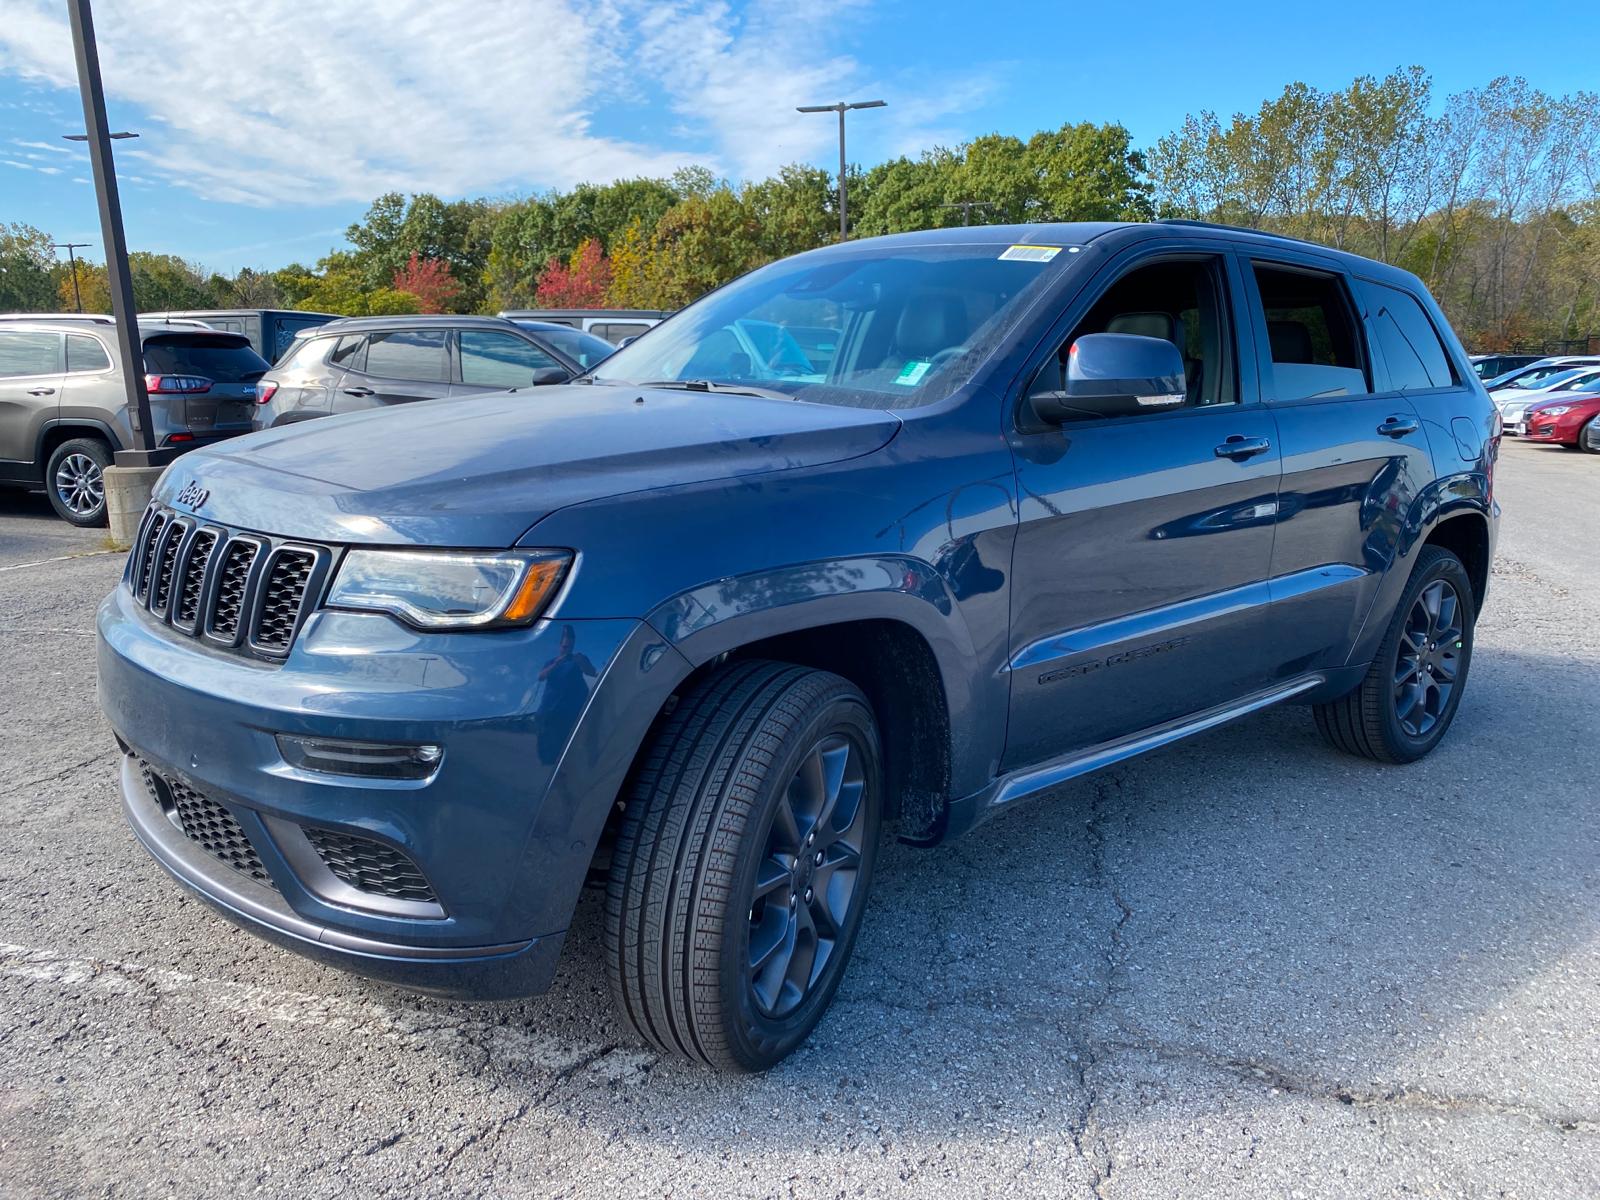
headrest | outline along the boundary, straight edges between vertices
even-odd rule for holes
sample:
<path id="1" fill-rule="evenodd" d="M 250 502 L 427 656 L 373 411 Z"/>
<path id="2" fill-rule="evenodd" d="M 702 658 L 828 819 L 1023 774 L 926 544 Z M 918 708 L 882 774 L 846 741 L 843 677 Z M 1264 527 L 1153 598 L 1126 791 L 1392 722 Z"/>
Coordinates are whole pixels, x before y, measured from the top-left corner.
<path id="1" fill-rule="evenodd" d="M 1107 324 L 1106 332 L 1151 337 L 1176 342 L 1175 330 L 1176 320 L 1170 313 L 1150 311 L 1125 313 L 1113 317 Z"/>
<path id="2" fill-rule="evenodd" d="M 966 308 L 958 297 L 940 294 L 921 294 L 909 298 L 903 307 L 896 328 L 895 340 L 898 351 L 909 359 L 931 359 L 941 351 L 960 345 L 967 336 Z"/>
<path id="3" fill-rule="evenodd" d="M 1304 324 L 1297 321 L 1276 320 L 1267 322 L 1272 361 L 1279 363 L 1295 363 L 1308 364 L 1313 362 L 1312 342 L 1310 332 Z"/>

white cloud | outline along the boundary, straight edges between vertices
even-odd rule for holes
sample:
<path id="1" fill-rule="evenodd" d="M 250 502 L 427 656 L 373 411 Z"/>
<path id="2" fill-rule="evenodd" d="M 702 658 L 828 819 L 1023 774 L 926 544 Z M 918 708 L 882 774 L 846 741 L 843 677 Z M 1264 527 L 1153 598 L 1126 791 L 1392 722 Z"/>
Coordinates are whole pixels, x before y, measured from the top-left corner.
<path id="1" fill-rule="evenodd" d="M 13 144 L 17 146 L 32 150 L 42 150 L 60 154 L 72 154 L 71 150 L 66 147 L 43 142 L 18 139 L 13 139 Z M 31 154 L 27 157 L 37 157 Z"/>
<path id="2" fill-rule="evenodd" d="M 136 105 L 142 141 L 117 144 L 118 159 L 136 159 L 141 172 L 216 200 L 259 205 L 306 205 L 365 200 L 387 190 L 474 194 L 665 173 L 699 161 L 733 177 L 758 177 L 791 160 L 831 163 L 837 128 L 829 117 L 796 115 L 795 105 L 867 98 L 887 98 L 892 109 L 852 118 L 852 145 L 900 146 L 946 132 L 940 124 L 976 102 L 983 81 L 940 78 L 936 97 L 925 79 L 876 77 L 838 47 L 865 16 L 867 0 L 816 0 L 804 7 L 782 0 L 755 0 L 737 11 L 725 0 L 390 0 L 381 5 L 330 0 L 311 9 L 290 0 L 211 0 L 206 4 L 121 0 L 96 12 L 102 63 L 114 124 Z M 56 0 L 3 0 L 7 15 L 0 27 L 0 72 L 56 87 L 77 86 L 68 28 Z M 597 133 L 592 116 L 607 104 L 654 104 L 662 90 L 678 122 L 673 149 Z M 61 147 L 17 140 L 18 146 L 61 152 Z"/>

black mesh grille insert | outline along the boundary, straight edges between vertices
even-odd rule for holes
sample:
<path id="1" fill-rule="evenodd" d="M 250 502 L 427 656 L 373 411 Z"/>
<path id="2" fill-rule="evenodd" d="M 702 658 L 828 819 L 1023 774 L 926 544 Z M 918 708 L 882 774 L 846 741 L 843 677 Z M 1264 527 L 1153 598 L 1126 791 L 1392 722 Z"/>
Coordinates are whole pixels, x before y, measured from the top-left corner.
<path id="1" fill-rule="evenodd" d="M 207 565 L 219 541 L 219 535 L 213 531 L 202 530 L 195 534 L 191 550 L 184 566 L 181 584 L 174 606 L 173 621 L 192 630 L 198 614 Z"/>
<path id="2" fill-rule="evenodd" d="M 294 550 L 282 550 L 277 553 L 269 565 L 264 585 L 264 593 L 252 639 L 259 648 L 270 651 L 285 651 L 293 639 L 315 558 L 311 553 Z"/>
<path id="3" fill-rule="evenodd" d="M 259 545 L 252 541 L 234 541 L 229 544 L 224 553 L 213 611 L 211 630 L 218 637 L 232 639 L 238 635 L 250 569 L 259 550 Z"/>
<path id="4" fill-rule="evenodd" d="M 175 523 L 170 523 L 168 535 L 159 543 L 157 557 L 151 582 L 149 606 L 153 611 L 165 612 L 170 598 L 175 564 L 185 529 Z"/>
<path id="5" fill-rule="evenodd" d="M 139 571 L 134 593 L 142 600 L 147 596 L 154 565 L 154 555 L 162 532 L 168 519 L 164 513 L 154 511 L 146 528 L 144 537 L 139 548 Z"/>
<path id="6" fill-rule="evenodd" d="M 305 834 L 331 872 L 344 883 L 362 892 L 394 899 L 437 903 L 436 895 L 412 859 L 397 849 L 365 838 L 319 828 L 305 827 Z"/>
<path id="7" fill-rule="evenodd" d="M 247 876 L 276 889 L 253 846 L 229 811 L 221 805 L 176 779 L 156 774 L 147 762 L 139 760 L 140 772 L 151 795 L 186 836 L 220 861 Z"/>

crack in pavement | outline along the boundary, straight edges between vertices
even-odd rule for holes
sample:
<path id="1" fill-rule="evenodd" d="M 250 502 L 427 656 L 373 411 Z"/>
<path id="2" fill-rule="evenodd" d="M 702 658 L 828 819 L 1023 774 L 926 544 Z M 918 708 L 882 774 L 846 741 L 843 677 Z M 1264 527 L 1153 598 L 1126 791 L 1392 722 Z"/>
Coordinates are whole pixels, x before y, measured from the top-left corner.
<path id="1" fill-rule="evenodd" d="M 1301 1074 L 1264 1059 L 1221 1054 L 1199 1047 L 1151 1040 L 1101 1042 L 1096 1048 L 1110 1053 L 1145 1053 L 1164 1060 L 1198 1064 L 1283 1093 L 1353 1107 L 1373 1109 L 1393 1108 L 1457 1115 L 1483 1115 L 1522 1118 L 1561 1133 L 1600 1134 L 1600 1115 L 1550 1110 L 1535 1105 L 1472 1094 L 1457 1095 L 1404 1084 L 1386 1088 L 1367 1088 L 1342 1084 L 1313 1075 Z"/>
<path id="2" fill-rule="evenodd" d="M 115 747 L 97 753 L 85 759 L 70 765 L 50 775 L 33 779 L 0 791 L 0 798 L 9 798 L 30 789 L 45 784 L 59 781 L 76 771 L 99 761 L 116 756 L 120 753 Z"/>

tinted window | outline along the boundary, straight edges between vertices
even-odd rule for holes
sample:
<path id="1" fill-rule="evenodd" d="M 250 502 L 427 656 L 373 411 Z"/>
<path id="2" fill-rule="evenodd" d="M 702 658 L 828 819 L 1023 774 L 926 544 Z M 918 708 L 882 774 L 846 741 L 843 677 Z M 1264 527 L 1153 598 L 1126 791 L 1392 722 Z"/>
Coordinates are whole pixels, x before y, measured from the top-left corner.
<path id="1" fill-rule="evenodd" d="M 336 338 L 308 338 L 301 339 L 292 347 L 287 355 L 275 364 L 275 373 L 291 370 L 304 370 L 321 365 L 336 344 Z"/>
<path id="2" fill-rule="evenodd" d="M 462 384 L 495 388 L 510 388 L 530 385 L 535 371 L 560 366 L 549 355 L 531 343 L 509 334 L 479 330 L 461 330 L 458 335 Z"/>
<path id="3" fill-rule="evenodd" d="M 1045 365 L 1029 390 L 1046 392 L 1063 390 L 1068 357 L 1073 343 L 1085 334 L 1104 333 L 1132 334 L 1170 341 L 1178 348 L 1184 363 L 1186 406 L 1204 406 L 1237 402 L 1232 347 L 1219 263 L 1211 259 L 1160 262 L 1139 267 L 1122 276 L 1100 297 L 1059 348 L 1055 360 Z"/>
<path id="4" fill-rule="evenodd" d="M 615 346 L 599 337 L 574 329 L 541 330 L 538 336 L 586 369 L 593 367 L 615 351 Z"/>
<path id="5" fill-rule="evenodd" d="M 10 377 L 52 374 L 61 372 L 60 355 L 61 335 L 53 333 L 39 333 L 0 331 L 0 377 Z"/>
<path id="6" fill-rule="evenodd" d="M 1272 397 L 1281 400 L 1363 394 L 1371 391 L 1353 312 L 1340 279 L 1323 273 L 1255 265 L 1254 272 L 1266 321 L 1273 378 Z"/>
<path id="7" fill-rule="evenodd" d="M 111 365 L 109 357 L 99 340 L 91 336 L 79 334 L 68 334 L 66 340 L 66 371 L 71 372 L 92 372 L 108 369 Z"/>
<path id="8" fill-rule="evenodd" d="M 591 327 L 592 333 L 615 344 L 620 342 L 625 338 L 641 335 L 649 329 L 649 325 L 635 322 L 631 323 L 613 323 L 597 324 Z"/>
<path id="9" fill-rule="evenodd" d="M 449 370 L 446 348 L 446 333 L 442 330 L 400 330 L 369 335 L 365 371 L 370 374 L 391 378 L 430 382 L 448 382 Z"/>
<path id="10" fill-rule="evenodd" d="M 1411 390 L 1450 386 L 1455 381 L 1448 357 L 1431 322 L 1417 301 L 1405 292 L 1382 285 L 1366 283 L 1372 314 L 1373 328 L 1389 374 L 1389 386 L 1395 390 Z"/>
<path id="11" fill-rule="evenodd" d="M 337 345 L 329 360 L 331 364 L 353 370 L 363 370 L 365 359 L 366 335 L 346 335 L 338 340 Z"/>
<path id="12" fill-rule="evenodd" d="M 168 334 L 145 340 L 143 354 L 146 370 L 153 373 L 197 375 L 220 383 L 253 383 L 268 370 L 268 365 L 242 337 Z"/>

